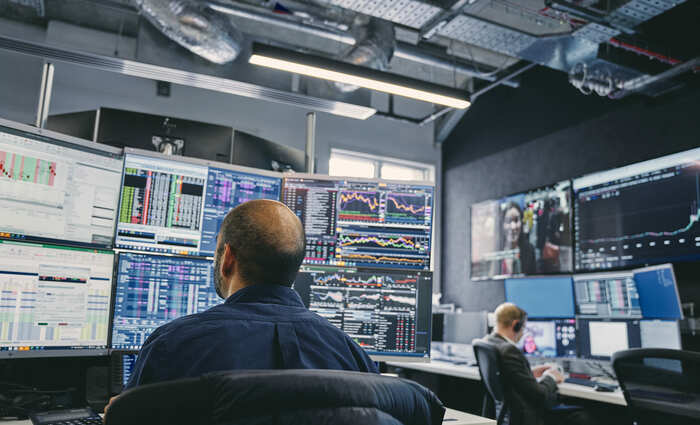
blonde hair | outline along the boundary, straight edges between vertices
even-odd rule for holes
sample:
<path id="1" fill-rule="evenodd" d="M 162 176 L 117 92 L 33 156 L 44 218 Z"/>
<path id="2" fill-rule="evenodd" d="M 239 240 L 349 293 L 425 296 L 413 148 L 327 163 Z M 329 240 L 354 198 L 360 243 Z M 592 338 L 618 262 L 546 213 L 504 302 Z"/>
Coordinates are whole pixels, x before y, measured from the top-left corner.
<path id="1" fill-rule="evenodd" d="M 498 306 L 495 311 L 495 315 L 498 326 L 506 328 L 511 326 L 514 321 L 524 321 L 527 315 L 525 311 L 514 304 L 509 302 L 505 302 Z"/>

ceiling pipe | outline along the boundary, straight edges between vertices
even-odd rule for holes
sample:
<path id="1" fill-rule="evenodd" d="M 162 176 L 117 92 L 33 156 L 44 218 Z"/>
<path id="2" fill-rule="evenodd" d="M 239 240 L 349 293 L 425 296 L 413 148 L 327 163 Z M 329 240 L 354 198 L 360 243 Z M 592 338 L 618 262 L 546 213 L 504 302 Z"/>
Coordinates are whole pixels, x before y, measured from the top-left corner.
<path id="1" fill-rule="evenodd" d="M 289 30 L 293 30 L 310 35 L 352 46 L 356 45 L 356 39 L 351 35 L 338 31 L 312 26 L 281 16 L 257 11 L 236 5 L 210 1 L 206 5 L 212 9 L 222 13 Z M 466 74 L 472 77 L 492 82 L 498 79 L 497 75 L 484 74 L 471 65 L 454 61 L 449 58 L 441 58 L 435 56 L 407 43 L 398 42 L 394 51 L 394 57 L 420 64 L 442 69 L 451 72 Z M 501 83 L 508 86 L 518 88 L 518 82 L 509 80 Z"/>

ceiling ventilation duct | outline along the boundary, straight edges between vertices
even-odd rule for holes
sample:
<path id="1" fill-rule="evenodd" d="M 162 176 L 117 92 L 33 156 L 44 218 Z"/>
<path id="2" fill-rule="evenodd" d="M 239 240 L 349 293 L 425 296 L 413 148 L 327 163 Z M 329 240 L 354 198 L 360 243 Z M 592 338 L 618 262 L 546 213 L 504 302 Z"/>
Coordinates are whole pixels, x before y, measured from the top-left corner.
<path id="1" fill-rule="evenodd" d="M 233 61 L 238 56 L 242 49 L 242 36 L 231 24 L 229 20 L 219 14 L 208 9 L 195 0 L 135 0 L 135 3 L 143 15 L 158 29 L 168 37 L 197 55 L 217 64 L 223 64 Z"/>

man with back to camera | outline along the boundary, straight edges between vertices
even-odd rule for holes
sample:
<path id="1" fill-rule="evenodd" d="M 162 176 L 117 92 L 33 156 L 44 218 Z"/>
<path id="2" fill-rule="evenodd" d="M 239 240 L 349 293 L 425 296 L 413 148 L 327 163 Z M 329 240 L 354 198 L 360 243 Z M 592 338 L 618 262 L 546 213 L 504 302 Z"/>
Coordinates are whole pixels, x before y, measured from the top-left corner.
<path id="1" fill-rule="evenodd" d="M 564 417 L 559 416 L 553 420 L 546 418 L 546 410 L 558 404 L 558 384 L 562 383 L 564 379 L 563 375 L 556 369 L 548 365 L 544 365 L 531 368 L 527 359 L 517 345 L 525 332 L 527 317 L 527 313 L 513 303 L 504 303 L 495 308 L 496 323 L 494 331 L 485 337 L 484 341 L 493 345 L 498 349 L 501 359 L 500 367 L 506 398 L 510 406 L 509 411 L 506 415 L 508 425 L 541 425 L 546 423 L 557 424 L 585 424 L 594 423 L 587 412 L 581 411 L 572 412 Z"/>
<path id="2" fill-rule="evenodd" d="M 291 288 L 305 254 L 305 236 L 301 221 L 289 208 L 280 202 L 268 200 L 253 200 L 240 205 L 228 213 L 223 222 L 217 238 L 217 247 L 214 265 L 215 285 L 217 293 L 226 302 L 200 313 L 179 318 L 156 329 L 148 338 L 141 349 L 126 389 L 145 384 L 182 378 L 199 376 L 210 372 L 241 369 L 334 369 L 378 373 L 376 366 L 360 346 L 342 331 L 305 307 L 297 293 Z"/>

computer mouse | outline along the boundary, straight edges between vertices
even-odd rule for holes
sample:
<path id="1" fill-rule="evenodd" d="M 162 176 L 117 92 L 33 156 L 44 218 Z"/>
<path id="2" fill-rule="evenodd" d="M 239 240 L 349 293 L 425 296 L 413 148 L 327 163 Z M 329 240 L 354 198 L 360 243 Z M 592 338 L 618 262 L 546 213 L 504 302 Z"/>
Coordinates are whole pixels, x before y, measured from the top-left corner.
<path id="1" fill-rule="evenodd" d="M 596 385 L 594 389 L 598 392 L 613 392 L 614 390 L 613 388 L 606 386 Z"/>

